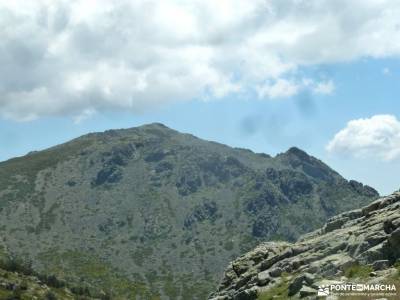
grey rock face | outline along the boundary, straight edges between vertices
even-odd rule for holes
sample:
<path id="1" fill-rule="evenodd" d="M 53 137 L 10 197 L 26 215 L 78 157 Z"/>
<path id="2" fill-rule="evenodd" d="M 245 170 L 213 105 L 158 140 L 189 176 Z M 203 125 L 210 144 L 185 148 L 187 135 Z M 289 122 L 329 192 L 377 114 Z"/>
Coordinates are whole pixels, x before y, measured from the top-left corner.
<path id="1" fill-rule="evenodd" d="M 379 270 L 383 270 L 389 267 L 390 263 L 389 260 L 378 260 L 374 262 L 373 261 L 372 266 L 375 271 Z"/>
<path id="2" fill-rule="evenodd" d="M 233 262 L 241 271 L 241 277 L 247 277 L 247 284 L 241 285 L 239 289 L 234 288 L 239 276 L 230 276 L 229 280 L 224 279 L 224 288 L 211 295 L 210 300 L 223 295 L 228 299 L 235 299 L 235 295 L 242 293 L 249 288 L 253 290 L 257 289 L 257 294 L 252 300 L 265 293 L 271 292 L 278 285 L 286 284 L 286 293 L 282 298 L 289 297 L 298 298 L 314 296 L 319 285 L 323 285 L 324 281 L 337 282 L 347 282 L 359 277 L 363 278 L 363 282 L 384 282 L 396 274 L 400 274 L 398 264 L 400 257 L 400 191 L 389 196 L 381 198 L 360 210 L 350 211 L 331 218 L 321 229 L 300 237 L 296 243 L 278 242 L 270 242 L 262 244 Z M 269 278 L 269 280 L 253 280 L 253 278 L 265 278 L 268 271 L 271 276 L 277 270 L 287 270 L 278 278 Z M 227 273 L 232 274 L 228 268 Z M 259 257 L 264 257 L 260 261 Z"/>
<path id="3" fill-rule="evenodd" d="M 257 282 L 259 286 L 263 286 L 267 284 L 271 281 L 271 278 L 268 271 L 263 271 L 257 274 Z"/>
<path id="4" fill-rule="evenodd" d="M 300 276 L 295 277 L 292 281 L 288 287 L 288 296 L 292 296 L 296 294 L 296 293 L 300 291 L 300 290 L 303 286 L 304 280 L 304 276 L 302 275 L 298 275 Z"/>

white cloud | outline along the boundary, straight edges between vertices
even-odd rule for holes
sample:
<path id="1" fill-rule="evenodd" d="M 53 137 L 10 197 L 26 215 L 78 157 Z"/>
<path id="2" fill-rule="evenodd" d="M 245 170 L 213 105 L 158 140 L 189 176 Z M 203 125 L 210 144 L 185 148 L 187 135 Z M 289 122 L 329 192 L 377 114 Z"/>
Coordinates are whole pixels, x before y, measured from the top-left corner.
<path id="1" fill-rule="evenodd" d="M 310 85 L 305 84 L 299 70 L 304 66 L 348 61 L 364 57 L 386 57 L 400 54 L 400 2 L 387 0 L 344 1 L 314 0 L 256 0 L 252 1 L 232 0 L 194 0 L 190 1 L 168 0 L 108 1 L 62 0 L 12 1 L 0 0 L 0 64 L 2 68 L 0 75 L 0 116 L 22 120 L 29 120 L 48 115 L 62 115 L 81 116 L 84 112 L 120 109 L 138 112 L 174 101 L 220 98 L 235 93 L 257 93 L 263 97 L 289 97 L 307 89 L 316 94 L 330 94 L 334 89 L 334 83 L 328 79 L 313 78 Z"/>
<path id="2" fill-rule="evenodd" d="M 292 81 L 291 81 L 284 79 L 279 79 L 274 83 L 272 84 L 268 83 L 258 88 L 258 94 L 259 98 L 278 98 L 289 97 L 294 95 L 297 94 L 300 88 L 300 85 Z"/>
<path id="3" fill-rule="evenodd" d="M 88 119 L 93 115 L 97 112 L 96 111 L 92 109 L 86 109 L 79 115 L 77 115 L 73 118 L 74 124 L 79 124 L 83 122 L 84 120 Z"/>
<path id="4" fill-rule="evenodd" d="M 326 95 L 330 94 L 335 90 L 335 86 L 332 80 L 328 80 L 330 81 L 318 82 L 313 88 L 313 92 L 317 94 L 322 94 Z"/>
<path id="5" fill-rule="evenodd" d="M 394 160 L 400 157 L 400 122 L 394 115 L 376 115 L 367 119 L 360 119 L 349 121 L 346 127 L 337 133 L 327 146 L 327 150 L 332 153 L 334 153 L 353 156 L 359 158 L 377 158 L 386 161 Z"/>
<path id="6" fill-rule="evenodd" d="M 293 96 L 301 92 L 309 90 L 315 94 L 320 94 L 327 95 L 331 94 L 335 90 L 335 86 L 332 80 L 316 82 L 309 78 L 304 78 L 301 80 L 291 80 L 279 78 L 274 82 L 268 82 L 264 84 L 257 87 L 257 93 L 259 98 L 266 98 L 270 99 L 281 98 L 285 98 Z"/>

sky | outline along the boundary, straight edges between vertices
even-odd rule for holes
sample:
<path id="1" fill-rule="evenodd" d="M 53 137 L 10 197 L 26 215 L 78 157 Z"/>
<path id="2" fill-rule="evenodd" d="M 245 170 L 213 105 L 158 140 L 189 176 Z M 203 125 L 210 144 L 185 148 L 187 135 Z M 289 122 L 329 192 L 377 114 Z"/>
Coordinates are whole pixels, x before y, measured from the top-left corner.
<path id="1" fill-rule="evenodd" d="M 384 0 L 256 0 L 252 1 L 226 0 L 103 1 L 85 0 L 0 1 L 0 161 L 59 144 L 86 133 L 116 128 L 127 128 L 153 122 L 160 122 L 179 131 L 191 133 L 201 138 L 274 155 L 296 146 L 319 158 L 348 179 L 355 179 L 376 188 L 383 195 L 400 188 L 397 172 L 400 166 L 400 1 Z"/>

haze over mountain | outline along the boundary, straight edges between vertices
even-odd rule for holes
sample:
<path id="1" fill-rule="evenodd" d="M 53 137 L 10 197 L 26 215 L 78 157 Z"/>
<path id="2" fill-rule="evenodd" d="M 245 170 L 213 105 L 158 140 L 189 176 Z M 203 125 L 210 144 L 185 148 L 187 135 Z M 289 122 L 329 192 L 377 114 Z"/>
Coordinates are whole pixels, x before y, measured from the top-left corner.
<path id="1" fill-rule="evenodd" d="M 366 204 L 378 197 L 378 193 L 372 188 L 357 182 L 346 180 L 322 162 L 295 147 L 274 157 L 199 139 L 189 134 L 182 134 L 158 123 L 134 128 L 89 134 L 55 147 L 0 163 L 0 238 L 6 252 L 31 261 L 35 270 L 88 286 L 95 290 L 106 290 L 115 296 L 130 297 L 136 295 L 141 299 L 204 299 L 216 286 L 228 262 L 263 241 L 274 239 L 295 240 L 299 235 L 319 227 L 331 216 Z"/>

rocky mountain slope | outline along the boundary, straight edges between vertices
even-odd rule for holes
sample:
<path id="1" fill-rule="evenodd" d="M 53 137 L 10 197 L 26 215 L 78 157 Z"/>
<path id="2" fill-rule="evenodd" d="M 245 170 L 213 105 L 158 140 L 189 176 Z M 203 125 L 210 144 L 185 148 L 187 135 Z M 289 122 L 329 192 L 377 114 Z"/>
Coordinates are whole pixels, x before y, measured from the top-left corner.
<path id="1" fill-rule="evenodd" d="M 30 261 L 35 270 L 92 287 L 105 287 L 113 297 L 148 299 L 204 299 L 214 289 L 228 262 L 261 242 L 278 238 L 293 241 L 301 234 L 321 226 L 330 216 L 369 203 L 379 196 L 375 190 L 358 182 L 346 180 L 319 160 L 296 148 L 273 157 L 202 140 L 188 134 L 182 134 L 158 123 L 130 129 L 114 130 L 86 135 L 65 144 L 0 163 L 0 243 L 12 254 Z"/>
<path id="2" fill-rule="evenodd" d="M 400 299 L 400 191 L 389 196 L 379 199 L 365 207 L 340 214 L 330 219 L 322 228 L 301 237 L 296 243 L 278 242 L 266 242 L 231 263 L 226 271 L 218 290 L 210 298 L 214 300 L 235 299 L 273 299 L 306 298 L 315 299 L 318 287 L 347 283 L 376 284 L 395 284 L 397 291 L 392 295 L 393 299 Z M 360 297 L 356 299 L 373 299 L 368 297 Z"/>

